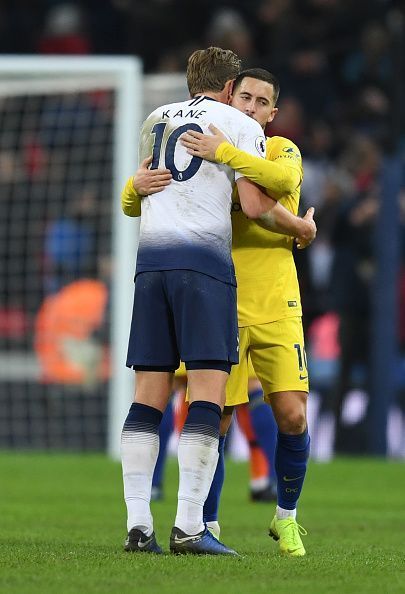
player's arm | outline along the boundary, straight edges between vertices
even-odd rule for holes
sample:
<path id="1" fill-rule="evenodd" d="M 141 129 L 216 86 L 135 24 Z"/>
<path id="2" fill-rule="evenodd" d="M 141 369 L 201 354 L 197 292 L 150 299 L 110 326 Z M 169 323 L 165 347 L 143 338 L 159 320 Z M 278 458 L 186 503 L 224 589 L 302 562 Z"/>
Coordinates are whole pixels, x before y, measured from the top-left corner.
<path id="1" fill-rule="evenodd" d="M 121 203 L 122 209 L 125 215 L 132 217 L 139 217 L 141 214 L 141 196 L 138 194 L 133 185 L 133 175 L 127 181 L 121 193 Z"/>
<path id="2" fill-rule="evenodd" d="M 152 157 L 146 157 L 142 162 L 136 173 L 128 179 L 124 188 L 121 194 L 121 203 L 124 214 L 131 217 L 139 217 L 141 214 L 141 201 L 143 197 L 157 193 L 161 191 L 170 183 L 172 176 L 170 170 L 166 169 L 158 169 L 150 170 L 149 167 L 152 161 Z"/>
<path id="3" fill-rule="evenodd" d="M 303 249 L 307 247 L 312 243 L 316 236 L 317 230 L 316 224 L 313 218 L 314 212 L 314 208 L 310 207 L 302 218 L 296 216 L 278 202 L 277 201 L 275 206 L 258 217 L 255 221 L 258 225 L 268 230 L 278 233 L 290 235 L 295 238 L 295 241 L 299 249 Z"/>
<path id="4" fill-rule="evenodd" d="M 266 189 L 269 193 L 279 195 L 292 193 L 298 187 L 302 180 L 300 168 L 257 157 L 232 145 L 222 133 L 221 131 L 211 124 L 209 128 L 213 135 L 207 135 L 191 130 L 182 135 L 181 142 L 186 147 L 189 154 L 215 162 L 227 165 L 247 178 Z"/>
<path id="5" fill-rule="evenodd" d="M 294 237 L 299 248 L 302 249 L 308 246 L 315 238 L 317 229 L 313 219 L 314 209 L 310 208 L 303 218 L 297 216 L 292 213 L 281 204 L 268 196 L 258 187 L 247 179 L 243 177 L 237 180 L 238 191 L 242 209 L 248 218 L 254 219 L 257 224 L 266 229 L 271 231 L 288 235 Z"/>

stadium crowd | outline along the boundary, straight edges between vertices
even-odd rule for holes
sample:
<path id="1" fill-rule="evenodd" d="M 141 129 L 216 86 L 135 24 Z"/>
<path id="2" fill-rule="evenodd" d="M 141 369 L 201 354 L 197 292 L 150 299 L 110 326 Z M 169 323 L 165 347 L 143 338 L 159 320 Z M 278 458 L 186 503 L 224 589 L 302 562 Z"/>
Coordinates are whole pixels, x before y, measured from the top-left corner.
<path id="1" fill-rule="evenodd" d="M 196 48 L 214 45 L 232 49 L 242 58 L 244 67 L 263 67 L 275 73 L 281 84 L 280 111 L 268 134 L 288 137 L 299 146 L 303 154 L 304 178 L 302 189 L 302 210 L 315 205 L 318 234 L 316 242 L 307 250 L 297 253 L 297 264 L 301 287 L 310 358 L 312 362 L 311 379 L 313 388 L 335 393 L 323 401 L 336 407 L 336 385 L 341 394 L 355 387 L 367 390 L 367 377 L 371 291 L 375 266 L 374 227 L 383 199 L 379 176 L 383 160 L 396 148 L 404 148 L 404 130 L 400 129 L 405 103 L 398 100 L 403 74 L 397 64 L 400 59 L 397 32 L 405 6 L 403 0 L 207 0 L 199 7 L 185 0 L 81 0 L 76 2 L 56 0 L 1 0 L 0 5 L 0 53 L 5 54 L 134 54 L 142 59 L 146 73 L 184 72 L 187 56 Z M 401 310 L 405 310 L 405 272 L 401 272 L 398 282 Z M 402 190 L 400 201 L 402 235 L 405 240 L 405 194 Z M 405 353 L 405 318 L 402 314 L 399 329 L 401 348 Z M 405 241 L 401 241 L 401 260 L 405 261 Z M 337 364 L 340 349 L 340 380 Z"/>

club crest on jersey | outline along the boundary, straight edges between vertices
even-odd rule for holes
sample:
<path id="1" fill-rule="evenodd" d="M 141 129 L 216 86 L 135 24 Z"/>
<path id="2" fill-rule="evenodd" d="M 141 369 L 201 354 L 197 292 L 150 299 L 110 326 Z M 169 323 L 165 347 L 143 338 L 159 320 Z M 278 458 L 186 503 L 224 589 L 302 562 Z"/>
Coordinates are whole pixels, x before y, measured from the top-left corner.
<path id="1" fill-rule="evenodd" d="M 291 156 L 293 156 L 297 158 L 300 158 L 300 154 L 296 151 L 295 151 L 293 147 L 285 147 L 281 150 L 283 150 L 283 152 L 287 153 Z"/>
<path id="2" fill-rule="evenodd" d="M 266 146 L 265 141 L 263 137 L 260 136 L 256 138 L 255 143 L 256 148 L 261 157 L 265 157 L 266 153 Z"/>

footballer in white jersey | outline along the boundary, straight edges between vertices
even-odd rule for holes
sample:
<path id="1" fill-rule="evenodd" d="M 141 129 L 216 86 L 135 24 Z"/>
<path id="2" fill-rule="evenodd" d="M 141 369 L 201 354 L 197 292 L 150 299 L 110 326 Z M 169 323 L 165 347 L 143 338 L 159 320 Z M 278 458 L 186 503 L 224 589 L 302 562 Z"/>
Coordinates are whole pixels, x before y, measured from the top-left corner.
<path id="1" fill-rule="evenodd" d="M 203 95 L 187 101 L 165 105 L 155 110 L 147 119 L 142 127 L 140 145 L 140 160 L 153 154 L 152 169 L 165 168 L 172 170 L 173 181 L 158 196 L 152 195 L 143 199 L 137 266 L 137 273 L 144 271 L 186 269 L 204 273 L 224 282 L 235 284 L 234 271 L 231 256 L 231 222 L 230 215 L 232 190 L 235 181 L 240 175 L 227 166 L 213 163 L 189 155 L 179 141 L 180 136 L 189 129 L 206 132 L 210 123 L 220 127 L 232 144 L 255 156 L 265 156 L 265 139 L 260 124 L 233 108 Z"/>
<path id="2" fill-rule="evenodd" d="M 238 336 L 236 306 L 236 282 L 231 253 L 231 200 L 234 183 L 241 176 L 226 165 L 212 163 L 189 155 L 179 140 L 183 132 L 192 129 L 207 133 L 210 123 L 220 127 L 234 145 L 255 156 L 265 157 L 265 138 L 261 127 L 256 121 L 233 108 L 205 95 L 199 95 L 190 100 L 158 107 L 147 119 L 142 127 L 140 145 L 140 159 L 152 155 L 152 168 L 169 168 L 174 180 L 158 196 L 150 195 L 142 200 L 140 236 L 136 267 L 134 305 L 127 360 L 127 366 L 136 370 L 175 371 L 182 359 L 188 369 L 219 369 L 229 373 L 232 364 L 238 363 Z"/>
<path id="3" fill-rule="evenodd" d="M 150 195 L 142 202 L 140 238 L 135 279 L 134 305 L 127 362 L 136 372 L 135 398 L 123 427 L 121 445 L 128 534 L 124 547 L 126 551 L 163 553 L 155 538 L 150 503 L 152 477 L 159 447 L 159 425 L 170 394 L 172 375 L 182 358 L 188 371 L 190 405 L 178 445 L 179 483 L 177 512 L 170 538 L 170 550 L 175 553 L 238 555 L 235 551 L 214 538 L 204 524 L 202 511 L 217 464 L 221 413 L 225 400 L 225 385 L 232 365 L 238 361 L 238 338 L 235 277 L 231 257 L 231 196 L 235 174 L 229 168 L 189 156 L 179 140 L 182 134 L 189 128 L 207 133 L 209 124 L 217 124 L 235 145 L 254 155 L 265 155 L 265 140 L 261 128 L 255 121 L 226 105 L 234 78 L 240 71 L 240 59 L 230 50 L 212 47 L 196 51 L 188 58 L 187 82 L 192 99 L 158 108 L 146 119 L 141 136 L 141 158 L 152 156 L 152 167 L 170 171 L 174 181 L 157 197 Z M 255 186 L 244 178 L 237 180 L 242 208 L 253 219 L 267 206 L 258 194 L 250 198 Z"/>

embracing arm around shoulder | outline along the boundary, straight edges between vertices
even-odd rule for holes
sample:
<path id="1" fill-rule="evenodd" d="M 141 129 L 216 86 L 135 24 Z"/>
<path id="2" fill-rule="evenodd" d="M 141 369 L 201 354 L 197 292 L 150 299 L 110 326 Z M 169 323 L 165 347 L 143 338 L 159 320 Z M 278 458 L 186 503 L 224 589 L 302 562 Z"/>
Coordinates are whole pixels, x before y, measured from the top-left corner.
<path id="1" fill-rule="evenodd" d="M 220 130 L 211 124 L 209 127 L 211 134 L 203 134 L 193 130 L 189 130 L 181 136 L 181 143 L 186 147 L 188 154 L 227 165 L 245 177 L 237 179 L 237 185 L 242 209 L 248 218 L 254 219 L 257 224 L 270 231 L 295 237 L 299 248 L 307 247 L 316 236 L 316 227 L 313 217 L 314 209 L 309 209 L 303 218 L 296 216 L 259 188 L 256 184 L 260 185 L 273 196 L 279 197 L 293 193 L 299 186 L 302 181 L 302 168 L 300 164 L 300 156 L 289 143 L 285 147 L 286 153 L 293 152 L 295 157 L 299 157 L 299 161 L 294 161 L 294 166 L 285 161 L 292 156 L 280 154 L 278 158 L 282 163 L 257 157 L 232 145 Z"/>
<path id="2" fill-rule="evenodd" d="M 316 233 L 316 226 L 313 219 L 314 209 L 310 208 L 303 218 L 296 216 L 281 204 L 268 196 L 257 186 L 245 178 L 239 178 L 237 182 L 238 191 L 242 209 L 248 218 L 254 219 L 257 224 L 266 229 L 274 232 L 288 235 L 296 238 L 296 243 L 300 249 L 307 247 L 315 239 Z"/>
<path id="3" fill-rule="evenodd" d="M 246 152 L 239 149 L 228 142 L 223 142 L 216 148 L 215 156 L 216 161 L 227 165 L 247 178 L 261 186 L 271 193 L 279 195 L 288 194 L 292 193 L 301 184 L 302 178 L 299 169 L 290 166 L 254 156 Z"/>
<path id="4" fill-rule="evenodd" d="M 298 166 L 292 166 L 284 159 L 280 159 L 281 163 L 274 160 L 262 159 L 232 145 L 220 130 L 211 124 L 209 128 L 211 134 L 204 134 L 193 130 L 189 130 L 181 136 L 181 143 L 186 147 L 189 154 L 208 160 L 227 165 L 247 178 L 265 188 L 270 194 L 283 195 L 292 193 L 302 183 L 302 169 Z"/>

